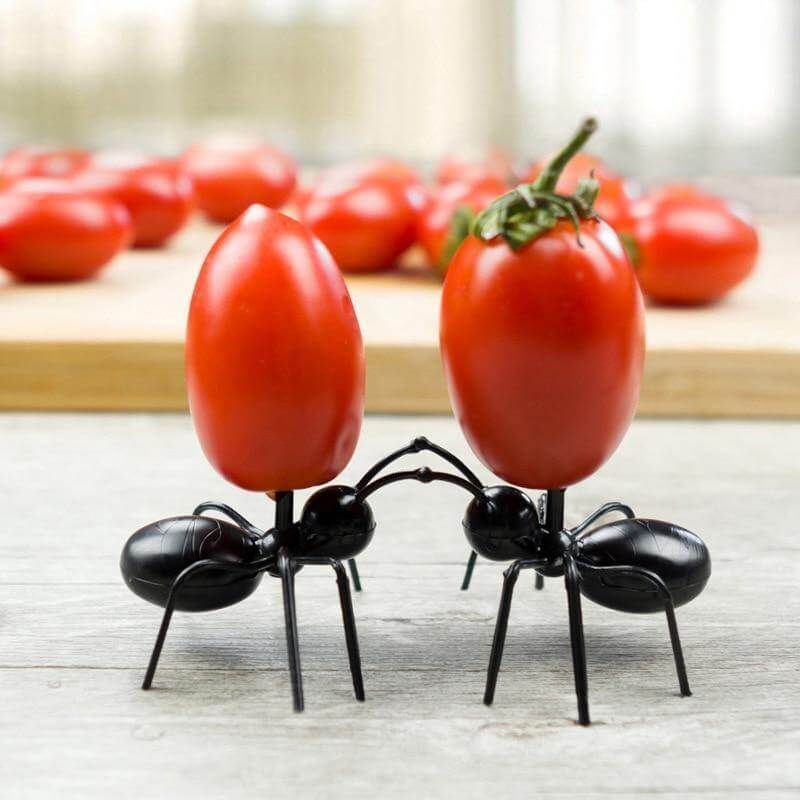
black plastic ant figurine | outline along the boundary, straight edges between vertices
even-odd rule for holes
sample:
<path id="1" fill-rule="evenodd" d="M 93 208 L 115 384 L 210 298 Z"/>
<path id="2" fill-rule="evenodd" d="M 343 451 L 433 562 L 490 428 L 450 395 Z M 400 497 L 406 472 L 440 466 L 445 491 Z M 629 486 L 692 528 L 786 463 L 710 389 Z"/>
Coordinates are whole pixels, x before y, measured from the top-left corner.
<path id="1" fill-rule="evenodd" d="M 384 466 L 405 453 L 426 449 L 437 453 L 456 467 L 464 477 L 423 469 L 386 475 L 374 481 L 366 493 L 396 480 L 411 479 L 427 482 L 439 480 L 460 486 L 474 495 L 464 516 L 463 527 L 472 549 L 461 589 L 468 588 L 477 553 L 493 561 L 513 561 L 505 572 L 483 703 L 492 705 L 503 652 L 513 592 L 520 570 L 533 568 L 537 573 L 536 588 L 542 589 L 545 577 L 564 577 L 566 585 L 579 723 L 590 724 L 581 595 L 599 604 L 618 611 L 636 613 L 665 611 L 681 694 L 691 695 L 674 610 L 700 594 L 711 574 L 709 550 L 698 536 L 669 522 L 636 518 L 631 507 L 619 502 L 606 503 L 571 530 L 564 527 L 564 489 L 552 489 L 540 496 L 537 506 L 524 491 L 507 485 L 486 487 L 464 463 L 444 449 L 420 438 L 380 462 L 366 477 L 371 478 Z M 625 519 L 592 528 L 601 517 L 613 512 L 623 513 Z"/>
<path id="2" fill-rule="evenodd" d="M 293 520 L 293 492 L 276 493 L 275 526 L 263 532 L 227 505 L 203 502 L 192 516 L 179 516 L 151 523 L 133 534 L 123 549 L 120 565 L 124 579 L 133 592 L 165 610 L 142 688 L 150 688 L 174 610 L 195 612 L 220 609 L 241 601 L 254 592 L 265 572 L 282 581 L 287 645 L 295 711 L 304 709 L 295 599 L 295 573 L 304 566 L 331 566 L 336 574 L 351 673 L 356 699 L 364 700 L 364 692 L 359 649 L 349 583 L 341 560 L 354 557 L 371 539 L 375 526 L 368 505 L 354 506 L 332 486 L 317 492 L 308 500 L 298 523 Z M 210 509 L 219 510 L 238 524 L 195 514 Z"/>
<path id="3" fill-rule="evenodd" d="M 486 488 L 484 497 L 471 501 L 462 524 L 474 552 L 495 561 L 513 561 L 505 572 L 483 702 L 492 705 L 501 662 L 513 592 L 520 570 L 534 568 L 539 576 L 555 577 L 564 576 L 568 602 L 573 664 L 580 725 L 589 725 L 588 688 L 581 604 L 581 595 L 613 610 L 636 613 L 665 611 L 681 694 L 691 695 L 674 610 L 700 594 L 710 576 L 711 564 L 708 550 L 702 540 L 694 534 L 668 522 L 635 518 L 631 509 L 622 503 L 606 503 L 573 529 L 564 528 L 564 489 L 551 489 L 540 499 L 539 512 L 528 495 L 510 485 Z M 615 510 L 624 513 L 625 519 L 590 528 L 600 517 Z"/>
<path id="4" fill-rule="evenodd" d="M 456 457 L 421 437 L 375 464 L 354 486 L 332 485 L 319 489 L 306 501 L 298 522 L 293 521 L 293 492 L 277 492 L 274 527 L 264 532 L 231 507 L 214 501 L 198 504 L 193 514 L 156 521 L 133 533 L 123 549 L 120 566 L 125 581 L 135 594 L 165 609 L 142 688 L 150 689 L 174 610 L 196 612 L 220 609 L 242 601 L 255 591 L 265 572 L 282 580 L 287 644 L 295 710 L 302 711 L 304 704 L 296 615 L 294 576 L 302 566 L 331 566 L 336 574 L 355 696 L 359 701 L 365 699 L 359 649 L 349 583 L 341 561 L 348 560 L 356 590 L 361 588 L 354 558 L 370 543 L 376 526 L 367 497 L 382 486 L 400 479 L 437 480 L 481 486 L 476 476 Z M 425 468 L 373 479 L 384 467 L 401 456 L 424 450 L 436 453 L 467 474 L 469 481 Z M 213 510 L 224 514 L 236 524 L 201 514 Z"/>

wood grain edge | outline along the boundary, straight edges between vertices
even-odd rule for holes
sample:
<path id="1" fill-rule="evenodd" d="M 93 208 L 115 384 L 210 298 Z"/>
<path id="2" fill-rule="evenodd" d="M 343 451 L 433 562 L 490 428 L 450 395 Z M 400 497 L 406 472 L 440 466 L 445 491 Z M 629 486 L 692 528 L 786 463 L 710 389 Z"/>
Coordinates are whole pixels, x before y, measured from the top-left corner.
<path id="1" fill-rule="evenodd" d="M 5 341 L 0 344 L 0 409 L 9 410 L 185 410 L 187 406 L 183 367 L 183 345 L 178 342 L 112 342 L 60 341 L 24 342 Z"/>
<path id="2" fill-rule="evenodd" d="M 101 410 L 114 411 L 183 410 L 187 408 L 183 368 L 183 345 L 178 342 L 7 342 L 0 342 L 0 410 Z M 648 354 L 638 415 L 642 417 L 768 418 L 800 418 L 800 354 L 770 350 L 685 351 L 677 350 L 652 350 Z M 450 408 L 438 349 L 432 347 L 414 346 L 368 345 L 366 351 L 367 366 L 366 411 L 381 413 L 450 413 Z"/>
<path id="3" fill-rule="evenodd" d="M 726 349 L 722 350 L 664 350 L 648 351 L 638 413 L 646 417 L 765 418 L 800 418 L 800 354 L 791 351 Z"/>

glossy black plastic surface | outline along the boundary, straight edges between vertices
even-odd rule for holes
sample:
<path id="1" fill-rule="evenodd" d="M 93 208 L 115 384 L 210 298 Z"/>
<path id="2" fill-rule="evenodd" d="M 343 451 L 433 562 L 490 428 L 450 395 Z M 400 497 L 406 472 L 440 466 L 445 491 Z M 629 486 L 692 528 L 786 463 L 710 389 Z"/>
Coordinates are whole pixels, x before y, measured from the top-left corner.
<path id="1" fill-rule="evenodd" d="M 304 505 L 300 521 L 300 534 L 297 546 L 298 554 L 333 557 L 343 560 L 352 558 L 362 552 L 371 541 L 375 530 L 375 520 L 369 504 L 358 497 L 356 488 L 347 486 L 329 486 L 315 492 Z"/>
<path id="2" fill-rule="evenodd" d="M 165 608 L 172 584 L 183 570 L 200 560 L 209 559 L 222 563 L 245 564 L 259 557 L 258 537 L 233 524 L 216 518 L 199 516 L 179 516 L 153 522 L 137 531 L 130 537 L 123 550 L 120 561 L 120 568 L 125 582 L 133 592 L 144 599 Z M 176 597 L 175 610 L 196 612 L 220 609 L 243 600 L 256 589 L 262 578 L 260 573 L 254 575 L 237 573 L 225 570 L 207 569 L 189 578 Z"/>
<path id="3" fill-rule="evenodd" d="M 698 595 L 704 588 L 711 574 L 711 562 L 709 552 L 703 541 L 691 532 L 671 523 L 655 520 L 634 518 L 616 521 L 591 530 L 576 543 L 576 554 L 582 594 L 594 602 L 616 610 L 635 613 L 647 613 L 664 611 L 664 604 L 661 595 L 651 584 L 634 575 L 593 573 L 579 570 L 582 560 L 596 567 L 606 567 L 624 565 L 646 570 L 658 576 L 669 590 L 675 607 L 683 605 Z"/>
<path id="4" fill-rule="evenodd" d="M 540 534 L 539 521 L 535 505 L 527 494 L 511 486 L 494 486 L 483 488 L 480 497 L 475 497 L 467 507 L 463 521 L 464 532 L 474 551 L 491 560 L 504 561 L 531 557 L 537 552 L 537 538 Z"/>

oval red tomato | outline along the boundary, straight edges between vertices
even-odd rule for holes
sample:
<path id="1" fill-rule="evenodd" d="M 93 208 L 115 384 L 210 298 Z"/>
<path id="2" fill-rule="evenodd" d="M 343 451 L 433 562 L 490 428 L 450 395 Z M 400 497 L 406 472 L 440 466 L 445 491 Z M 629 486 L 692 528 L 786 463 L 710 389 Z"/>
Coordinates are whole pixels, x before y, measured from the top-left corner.
<path id="1" fill-rule="evenodd" d="M 261 491 L 298 489 L 324 483 L 335 477 L 346 465 L 356 445 L 363 412 L 364 356 L 359 326 L 343 279 L 331 256 L 310 231 L 293 219 L 257 204 L 226 228 L 207 256 L 196 283 L 189 314 L 186 348 L 186 372 L 190 407 L 197 434 L 207 458 L 224 477 L 242 488 Z"/>
<path id="2" fill-rule="evenodd" d="M 193 145 L 182 156 L 181 163 L 192 179 L 199 209 L 212 221 L 227 223 L 234 219 L 255 202 L 274 208 L 280 207 L 289 200 L 296 185 L 297 171 L 295 160 L 278 148 L 263 142 L 254 142 L 223 140 L 210 140 Z"/>
<path id="3" fill-rule="evenodd" d="M 32 177 L 51 177 L 56 178 L 69 177 L 78 173 L 87 165 L 91 157 L 88 151 L 76 148 L 55 149 L 28 147 L 21 147 L 8 152 L 0 163 L 0 179 L 4 179 L 8 182 L 21 178 Z"/>
<path id="4" fill-rule="evenodd" d="M 0 194 L 0 265 L 24 281 L 71 281 L 85 279 L 92 276 L 129 244 L 132 234 L 132 225 L 126 209 L 117 202 L 105 198 L 85 196 L 75 191 L 69 183 L 53 179 L 24 179 L 14 183 L 12 187 Z"/>
<path id="5" fill-rule="evenodd" d="M 173 159 L 110 153 L 94 157 L 84 171 L 74 177 L 75 184 L 81 191 L 110 197 L 123 204 L 131 215 L 135 233 L 133 246 L 148 248 L 162 246 L 188 223 L 194 202 L 191 181 Z"/>
<path id="6" fill-rule="evenodd" d="M 425 251 L 430 264 L 445 272 L 449 259 L 445 251 L 449 249 L 448 237 L 456 233 L 452 230 L 455 216 L 459 209 L 465 208 L 472 212 L 481 211 L 508 188 L 503 181 L 493 177 L 487 177 L 477 180 L 465 180 L 453 181 L 443 187 L 431 197 L 420 217 L 417 240 Z"/>
<path id="7" fill-rule="evenodd" d="M 667 304 L 693 305 L 715 302 L 748 277 L 755 267 L 758 253 L 758 235 L 751 223 L 720 198 L 681 185 L 674 187 L 663 187 L 633 206 L 633 236 L 636 271 L 643 292 L 655 301 Z"/>
<path id="8" fill-rule="evenodd" d="M 464 241 L 451 261 L 444 284 L 441 309 L 440 338 L 446 377 L 455 413 L 472 448 L 487 467 L 511 484 L 540 489 L 563 488 L 590 475 L 612 454 L 629 426 L 637 404 L 644 357 L 644 315 L 642 299 L 632 267 L 614 230 L 592 216 L 590 194 L 574 198 L 581 242 L 572 223 L 564 220 L 561 200 L 553 194 L 557 172 L 551 172 L 552 180 L 528 188 L 537 193 L 535 206 L 527 202 L 519 188 L 499 198 L 476 221 L 473 234 Z M 588 119 L 563 154 L 568 157 L 591 135 L 597 123 Z"/>
<path id="9" fill-rule="evenodd" d="M 601 188 L 594 207 L 598 214 L 619 232 L 627 232 L 630 227 L 630 207 L 632 197 L 625 180 L 610 169 L 601 159 L 587 153 L 578 153 L 572 158 L 563 171 L 555 190 L 564 194 L 572 194 L 577 187 L 579 179 L 588 177 L 592 171 Z M 522 177 L 522 181 L 534 181 L 547 163 L 546 159 L 532 164 Z"/>
<path id="10" fill-rule="evenodd" d="M 339 267 L 346 272 L 362 272 L 386 270 L 394 266 L 401 255 L 415 242 L 418 216 L 425 203 L 425 194 L 421 185 L 416 182 L 411 171 L 386 160 L 373 164 L 342 165 L 322 176 L 306 195 L 299 210 L 300 218 L 327 246 Z"/>

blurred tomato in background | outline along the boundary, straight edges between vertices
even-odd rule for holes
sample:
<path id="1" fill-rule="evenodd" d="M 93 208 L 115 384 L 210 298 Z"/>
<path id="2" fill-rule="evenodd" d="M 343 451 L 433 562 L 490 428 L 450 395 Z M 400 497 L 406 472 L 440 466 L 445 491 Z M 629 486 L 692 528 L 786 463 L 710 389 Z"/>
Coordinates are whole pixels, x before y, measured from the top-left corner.
<path id="1" fill-rule="evenodd" d="M 123 204 L 130 214 L 134 228 L 133 247 L 161 247 L 188 223 L 193 206 L 193 191 L 191 182 L 174 159 L 126 153 L 102 153 L 91 157 L 84 170 L 74 177 L 74 188 L 85 193 L 110 197 Z"/>
<path id="2" fill-rule="evenodd" d="M 130 216 L 122 204 L 110 198 L 85 194 L 76 190 L 71 181 L 41 178 L 30 178 L 17 181 L 9 188 L 0 193 L 0 265 L 11 272 L 17 279 L 30 282 L 82 280 L 91 277 L 131 242 L 133 228 Z"/>
<path id="3" fill-rule="evenodd" d="M 744 214 L 721 198 L 707 194 L 685 183 L 660 187 L 631 206 L 631 251 L 640 285 L 646 296 L 655 301 L 666 304 L 693 305 L 709 303 L 719 299 L 745 280 L 755 267 L 759 245 L 756 229 Z"/>
<path id="4" fill-rule="evenodd" d="M 279 208 L 287 202 L 295 189 L 298 170 L 293 159 L 280 149 L 265 142 L 255 142 L 232 138 L 220 138 L 199 142 L 185 151 L 181 159 L 181 164 L 193 182 L 198 208 L 212 221 L 224 223 L 232 221 L 252 204 L 257 203 L 273 208 Z"/>
<path id="5" fill-rule="evenodd" d="M 300 199 L 299 217 L 329 249 L 340 269 L 346 272 L 374 272 L 392 268 L 403 253 L 415 242 L 419 216 L 426 203 L 427 192 L 416 173 L 402 162 L 379 158 L 343 164 L 321 173 L 317 180 Z"/>

